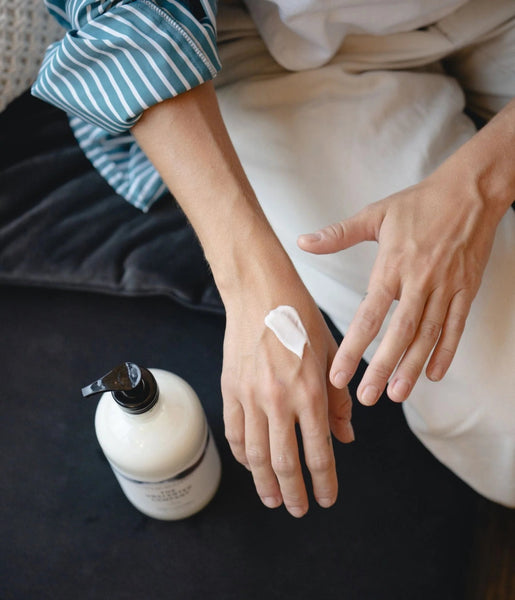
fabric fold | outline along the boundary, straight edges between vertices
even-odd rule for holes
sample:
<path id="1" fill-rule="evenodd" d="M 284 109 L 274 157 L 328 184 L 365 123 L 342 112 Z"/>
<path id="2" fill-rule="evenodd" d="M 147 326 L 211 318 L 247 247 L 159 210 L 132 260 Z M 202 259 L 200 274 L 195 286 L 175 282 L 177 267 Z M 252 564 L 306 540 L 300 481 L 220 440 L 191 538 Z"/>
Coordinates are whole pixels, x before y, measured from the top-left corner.
<path id="1" fill-rule="evenodd" d="M 63 109 L 71 118 L 70 122 L 82 150 L 115 190 L 133 204 L 145 210 L 164 193 L 165 186 L 128 131 L 149 107 L 180 94 L 214 78 L 221 67 L 216 46 L 216 0 L 199 0 L 191 13 L 188 2 L 161 0 L 123 0 L 107 2 L 100 0 L 48 0 L 47 5 L 51 13 L 67 30 L 63 39 L 50 46 L 32 90 L 32 94 Z"/>

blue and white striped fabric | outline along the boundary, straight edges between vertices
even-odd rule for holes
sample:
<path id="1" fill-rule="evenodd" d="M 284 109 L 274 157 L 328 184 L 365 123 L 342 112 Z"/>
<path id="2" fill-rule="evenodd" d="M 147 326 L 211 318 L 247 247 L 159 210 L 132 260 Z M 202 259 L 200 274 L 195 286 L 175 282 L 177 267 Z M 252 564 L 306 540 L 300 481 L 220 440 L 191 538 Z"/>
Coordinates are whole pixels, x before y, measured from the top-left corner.
<path id="1" fill-rule="evenodd" d="M 144 212 L 166 191 L 163 182 L 130 133 L 130 129 L 147 108 L 190 89 L 215 77 L 220 67 L 216 44 L 216 0 L 45 0 L 49 11 L 67 30 L 64 39 L 50 46 L 32 90 L 34 95 L 65 110 L 70 117 L 70 124 L 81 147 L 93 164 L 117 192 Z"/>

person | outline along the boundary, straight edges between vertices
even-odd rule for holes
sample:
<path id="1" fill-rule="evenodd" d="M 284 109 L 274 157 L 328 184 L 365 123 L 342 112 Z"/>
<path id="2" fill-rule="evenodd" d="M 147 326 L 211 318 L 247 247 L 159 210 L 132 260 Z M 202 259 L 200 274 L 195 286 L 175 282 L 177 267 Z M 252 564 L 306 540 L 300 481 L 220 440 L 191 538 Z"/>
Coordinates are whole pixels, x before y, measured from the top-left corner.
<path id="1" fill-rule="evenodd" d="M 384 390 L 394 402 L 403 402 L 409 426 L 437 457 L 482 494 L 503 504 L 515 505 L 515 423 L 513 359 L 515 316 L 513 309 L 515 224 L 510 205 L 515 199 L 515 37 L 515 8 L 512 2 L 476 0 L 359 7 L 347 2 L 307 2 L 298 7 L 280 1 L 247 3 L 250 14 L 236 0 L 221 2 L 217 20 L 214 1 L 140 0 L 107 4 L 90 0 L 48 0 L 49 9 L 68 31 L 62 40 L 50 46 L 32 93 L 63 108 L 86 155 L 119 193 L 144 211 L 168 188 L 186 213 L 203 247 L 226 310 L 222 387 L 226 435 L 235 458 L 251 471 L 259 498 L 271 509 L 283 504 L 294 517 L 305 515 L 309 504 L 296 437 L 298 425 L 316 502 L 326 508 L 336 501 L 338 486 L 330 433 L 343 442 L 352 442 L 351 399 L 346 388 L 362 357 L 369 363 L 356 393 L 365 405 L 374 405 Z M 290 351 L 263 321 L 278 306 L 294 307 L 309 339 L 300 358 Z M 470 107 L 490 121 L 478 133 L 463 112 L 465 89 Z M 319 310 L 323 309 L 345 335 L 339 349 Z"/>

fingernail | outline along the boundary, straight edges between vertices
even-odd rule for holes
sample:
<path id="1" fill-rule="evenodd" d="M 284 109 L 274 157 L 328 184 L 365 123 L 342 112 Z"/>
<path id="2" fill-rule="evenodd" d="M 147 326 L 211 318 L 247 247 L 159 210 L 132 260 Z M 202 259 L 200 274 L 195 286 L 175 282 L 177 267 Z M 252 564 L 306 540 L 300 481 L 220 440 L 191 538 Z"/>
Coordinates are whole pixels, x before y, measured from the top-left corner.
<path id="1" fill-rule="evenodd" d="M 430 373 L 428 373 L 428 377 L 431 381 L 436 382 L 441 380 L 443 376 L 444 373 L 442 368 L 441 367 L 437 365 L 433 369 L 432 368 Z"/>
<path id="2" fill-rule="evenodd" d="M 332 379 L 332 382 L 335 387 L 341 389 L 347 385 L 348 381 L 348 377 L 346 373 L 342 371 L 338 371 L 334 376 Z"/>
<path id="3" fill-rule="evenodd" d="M 361 403 L 367 405 L 371 405 L 375 403 L 379 395 L 379 390 L 376 386 L 368 385 L 364 390 L 361 396 Z"/>
<path id="4" fill-rule="evenodd" d="M 334 504 L 335 500 L 331 498 L 317 498 L 317 501 L 319 505 L 323 508 L 328 508 Z"/>
<path id="5" fill-rule="evenodd" d="M 269 508 L 277 508 L 281 503 L 281 499 L 277 497 L 263 497 L 262 500 L 263 504 Z"/>
<path id="6" fill-rule="evenodd" d="M 299 241 L 311 243 L 320 241 L 322 237 L 321 233 L 319 232 L 313 232 L 315 233 L 303 234 L 299 237 Z"/>
<path id="7" fill-rule="evenodd" d="M 303 517 L 306 511 L 300 507 L 292 507 L 288 508 L 288 510 L 293 517 L 298 518 Z"/>
<path id="8" fill-rule="evenodd" d="M 391 399 L 395 401 L 403 401 L 408 395 L 410 388 L 410 384 L 404 380 L 400 379 L 395 381 L 392 387 L 392 394 L 396 397 Z"/>

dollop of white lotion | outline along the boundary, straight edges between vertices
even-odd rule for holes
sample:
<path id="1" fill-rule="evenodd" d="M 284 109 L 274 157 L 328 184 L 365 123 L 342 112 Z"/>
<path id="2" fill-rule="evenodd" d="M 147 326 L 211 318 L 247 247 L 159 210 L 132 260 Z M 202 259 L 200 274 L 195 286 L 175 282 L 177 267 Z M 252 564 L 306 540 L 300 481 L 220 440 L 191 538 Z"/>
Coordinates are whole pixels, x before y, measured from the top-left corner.
<path id="1" fill-rule="evenodd" d="M 297 312 L 292 306 L 285 305 L 281 305 L 269 312 L 264 321 L 266 326 L 271 329 L 281 343 L 288 349 L 293 352 L 302 360 L 304 346 L 309 343 L 307 333 Z"/>

